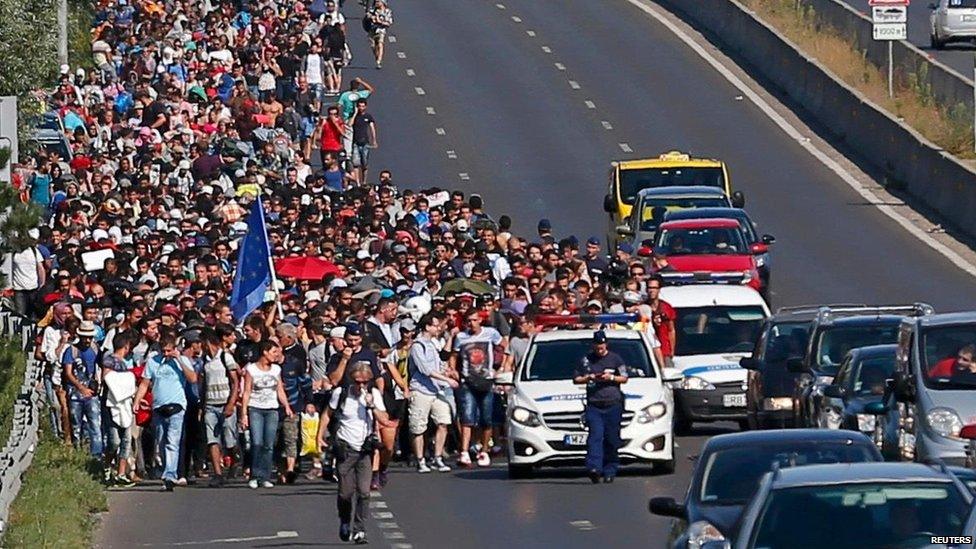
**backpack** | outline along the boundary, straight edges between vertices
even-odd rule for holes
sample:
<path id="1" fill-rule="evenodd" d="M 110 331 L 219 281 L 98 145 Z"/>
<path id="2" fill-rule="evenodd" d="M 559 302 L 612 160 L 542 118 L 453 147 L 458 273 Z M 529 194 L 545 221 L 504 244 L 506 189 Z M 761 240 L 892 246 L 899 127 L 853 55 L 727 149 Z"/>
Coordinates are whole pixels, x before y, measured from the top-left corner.
<path id="1" fill-rule="evenodd" d="M 336 412 L 337 414 L 341 412 L 351 392 L 348 386 L 342 388 L 339 402 L 336 408 Z M 375 386 L 374 380 L 370 380 L 364 389 L 364 390 L 370 393 Z"/>
<path id="2" fill-rule="evenodd" d="M 375 26 L 372 20 L 369 16 L 371 14 L 368 14 L 362 18 L 362 27 L 364 31 L 371 34 L 374 30 Z"/>

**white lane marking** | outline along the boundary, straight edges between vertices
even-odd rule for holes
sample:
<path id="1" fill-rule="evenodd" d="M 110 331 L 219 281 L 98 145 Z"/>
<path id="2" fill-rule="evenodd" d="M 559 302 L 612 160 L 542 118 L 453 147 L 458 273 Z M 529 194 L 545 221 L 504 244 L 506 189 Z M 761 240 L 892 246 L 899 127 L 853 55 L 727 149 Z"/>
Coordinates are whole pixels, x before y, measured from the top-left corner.
<path id="1" fill-rule="evenodd" d="M 370 502 L 369 507 L 374 508 L 384 509 L 387 508 L 387 503 L 384 501 L 370 500 Z"/>
<path id="2" fill-rule="evenodd" d="M 383 536 L 387 539 L 392 539 L 390 540 L 396 539 L 401 540 L 405 539 L 405 535 L 399 531 L 383 531 Z"/>
<path id="3" fill-rule="evenodd" d="M 397 51 L 396 54 L 397 57 L 401 59 L 405 59 L 406 57 L 406 53 L 401 51 Z"/>
<path id="4" fill-rule="evenodd" d="M 468 173 L 464 172 L 457 174 L 459 175 L 459 179 L 465 181 L 470 180 L 470 177 Z"/>
<path id="5" fill-rule="evenodd" d="M 383 521 L 385 522 L 379 522 L 378 521 L 377 526 L 382 529 L 399 529 L 398 523 L 394 522 L 387 522 Z"/>
<path id="6" fill-rule="evenodd" d="M 566 66 L 561 63 L 557 62 L 553 65 L 558 69 L 556 70 L 564 71 L 566 70 Z"/>
<path id="7" fill-rule="evenodd" d="M 381 512 L 373 512 L 372 514 L 373 518 L 378 519 L 392 519 L 393 517 L 393 512 L 383 511 Z"/>
<path id="8" fill-rule="evenodd" d="M 444 128 L 438 127 L 439 128 L 435 128 L 435 133 L 437 133 L 439 135 L 446 135 L 446 131 Z"/>
<path id="9" fill-rule="evenodd" d="M 446 154 L 449 159 L 457 159 L 458 157 L 456 151 L 452 150 L 448 150 L 447 149 Z"/>
<path id="10" fill-rule="evenodd" d="M 407 75 L 408 76 L 412 77 L 416 75 L 416 73 L 414 69 L 410 68 L 405 71 Z"/>
<path id="11" fill-rule="evenodd" d="M 388 38 L 388 42 L 392 43 L 396 43 L 397 39 L 395 35 L 389 35 Z"/>
<path id="12" fill-rule="evenodd" d="M 541 48 L 543 52 L 548 53 L 546 54 L 552 53 L 552 51 L 550 47 L 546 46 L 542 46 Z"/>
<path id="13" fill-rule="evenodd" d="M 412 544 L 408 543 L 396 543 L 391 546 L 395 549 L 411 549 L 413 548 Z"/>
<path id="14" fill-rule="evenodd" d="M 533 30 L 528 30 L 527 29 L 526 34 L 531 37 L 535 37 L 536 36 L 536 32 Z"/>
<path id="15" fill-rule="evenodd" d="M 976 266 L 947 246 L 932 237 L 890 206 L 886 204 L 875 194 L 860 183 L 854 176 L 838 163 L 818 148 L 796 128 L 730 70 L 723 65 L 701 45 L 644 0 L 625 0 L 656 20 L 670 31 L 688 46 L 760 109 L 785 133 L 852 188 L 855 192 L 874 205 L 878 210 L 925 244 L 934 249 L 956 266 L 971 275 L 976 276 Z"/>
<path id="16" fill-rule="evenodd" d="M 569 524 L 582 531 L 587 531 L 594 530 L 596 527 L 591 521 L 587 520 L 577 520 L 575 521 L 571 521 Z"/>
<path id="17" fill-rule="evenodd" d="M 512 16 L 511 18 L 513 22 L 517 23 L 521 23 L 522 21 L 522 19 L 520 17 L 516 16 Z"/>
<path id="18" fill-rule="evenodd" d="M 618 145 L 623 152 L 628 153 L 632 153 L 633 149 L 626 143 L 619 143 Z"/>
<path id="19" fill-rule="evenodd" d="M 569 84 L 572 89 L 576 89 L 577 90 L 581 88 L 580 84 L 574 80 L 569 80 Z"/>
<path id="20" fill-rule="evenodd" d="M 297 538 L 300 535 L 295 531 L 279 531 L 274 535 L 234 538 L 220 538 L 203 541 L 172 542 L 157 544 L 140 544 L 143 546 L 180 546 L 203 545 L 222 543 L 243 543 L 256 541 Z"/>
<path id="21" fill-rule="evenodd" d="M 426 106 L 426 113 L 429 115 L 435 115 L 436 113 L 435 109 L 432 107 L 428 106 L 427 108 Z"/>
<path id="22" fill-rule="evenodd" d="M 601 121 L 601 125 L 607 130 L 612 130 L 613 128 L 609 121 L 604 121 Z"/>
<path id="23" fill-rule="evenodd" d="M 500 3 L 495 4 L 495 5 L 498 9 L 502 10 L 506 9 L 505 5 Z"/>
<path id="24" fill-rule="evenodd" d="M 596 109 L 596 106 L 594 102 L 590 100 L 585 100 L 584 103 L 588 109 Z"/>
<path id="25" fill-rule="evenodd" d="M 426 94 L 425 90 L 421 87 L 415 87 L 415 90 L 416 94 L 421 96 L 426 95 Z"/>

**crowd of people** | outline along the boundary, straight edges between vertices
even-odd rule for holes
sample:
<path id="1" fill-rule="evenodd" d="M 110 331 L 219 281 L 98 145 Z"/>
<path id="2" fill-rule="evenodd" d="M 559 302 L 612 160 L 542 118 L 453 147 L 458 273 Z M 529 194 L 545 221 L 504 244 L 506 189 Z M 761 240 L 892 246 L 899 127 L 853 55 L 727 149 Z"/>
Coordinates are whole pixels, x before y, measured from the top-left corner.
<path id="1" fill-rule="evenodd" d="M 666 362 L 674 346 L 674 312 L 656 296 L 662 281 L 653 274 L 667 264 L 638 257 L 627 243 L 605 255 L 598 237 L 555 237 L 552 224 L 543 218 L 531 234 L 515 235 L 509 216 L 491 217 L 480 195 L 434 188 L 405 190 L 387 169 L 374 175 L 368 158 L 377 145 L 377 125 L 368 103 L 388 99 L 363 77 L 342 83 L 351 55 L 345 37 L 363 37 L 346 24 L 341 1 L 290 2 L 103 0 L 98 6 L 93 35 L 94 71 L 63 69 L 58 87 L 45 97 L 64 130 L 68 150 L 42 149 L 13 171 L 24 197 L 44 209 L 35 244 L 6 257 L 13 307 L 39 324 L 36 357 L 45 364 L 44 384 L 53 432 L 102 460 L 107 484 L 124 485 L 160 478 L 166 490 L 201 479 L 214 488 L 237 476 L 256 489 L 284 482 L 338 478 L 342 539 L 365 540 L 363 525 L 370 488 L 384 486 L 392 460 L 409 460 L 419 473 L 450 471 L 453 466 L 489 466 L 501 451 L 505 396 L 492 382 L 520 361 L 542 315 L 639 310 L 643 319 L 632 327 L 647 331 Z M 280 276 L 262 302 L 242 316 L 231 298 L 240 242 L 249 229 L 247 215 L 260 195 L 272 259 L 310 257 L 330 266 L 322 277 Z M 379 70 L 393 11 L 381 0 L 365 7 L 364 27 Z"/>

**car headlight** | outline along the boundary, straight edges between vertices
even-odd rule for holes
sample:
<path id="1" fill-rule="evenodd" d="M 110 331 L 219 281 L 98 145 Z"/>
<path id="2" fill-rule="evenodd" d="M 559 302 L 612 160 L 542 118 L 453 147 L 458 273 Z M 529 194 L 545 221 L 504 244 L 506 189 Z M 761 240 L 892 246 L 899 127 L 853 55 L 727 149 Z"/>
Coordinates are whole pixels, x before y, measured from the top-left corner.
<path id="1" fill-rule="evenodd" d="M 530 427 L 536 427 L 541 425 L 541 421 L 539 417 L 538 413 L 523 407 L 516 407 L 512 409 L 511 418 L 518 423 Z"/>
<path id="2" fill-rule="evenodd" d="M 680 383 L 680 388 L 686 390 L 715 390 L 715 386 L 700 377 L 694 376 L 685 376 Z"/>
<path id="3" fill-rule="evenodd" d="M 869 433 L 874 432 L 876 424 L 876 416 L 872 414 L 857 414 L 856 417 L 857 418 L 858 430 L 862 432 Z"/>
<path id="4" fill-rule="evenodd" d="M 792 397 L 772 397 L 763 399 L 763 410 L 769 411 L 786 410 L 792 410 L 793 406 L 793 402 Z"/>
<path id="5" fill-rule="evenodd" d="M 934 408 L 926 416 L 928 422 L 933 431 L 944 437 L 954 438 L 958 435 L 963 425 L 961 420 L 957 413 L 953 410 L 948 408 Z"/>
<path id="6" fill-rule="evenodd" d="M 753 277 L 753 274 L 751 270 L 745 270 L 747 271 L 743 271 L 743 275 L 742 284 L 746 284 L 752 281 Z"/>
<path id="7" fill-rule="evenodd" d="M 765 266 L 765 261 L 766 263 L 765 257 L 761 255 L 757 256 L 756 257 L 756 266 L 760 268 Z"/>
<path id="8" fill-rule="evenodd" d="M 700 549 L 705 543 L 713 541 L 721 541 L 725 540 L 724 535 L 712 524 L 707 521 L 696 521 L 691 524 L 688 529 L 688 536 L 687 545 L 688 549 Z"/>
<path id="9" fill-rule="evenodd" d="M 663 402 L 656 402 L 640 410 L 636 416 L 636 419 L 638 423 L 644 424 L 652 422 L 664 416 L 667 411 L 667 405 Z"/>

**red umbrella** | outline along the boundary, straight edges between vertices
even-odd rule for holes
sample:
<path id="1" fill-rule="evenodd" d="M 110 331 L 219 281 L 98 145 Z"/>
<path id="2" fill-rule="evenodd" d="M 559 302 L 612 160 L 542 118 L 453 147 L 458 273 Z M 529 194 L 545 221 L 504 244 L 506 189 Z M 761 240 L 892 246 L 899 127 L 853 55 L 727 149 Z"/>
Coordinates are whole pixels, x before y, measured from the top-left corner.
<path id="1" fill-rule="evenodd" d="M 277 260 L 275 263 L 276 274 L 280 277 L 287 277 L 296 278 L 302 280 L 320 280 L 325 276 L 331 274 L 336 274 L 340 271 L 333 262 L 317 257 L 304 256 L 300 257 L 290 257 Z"/>

